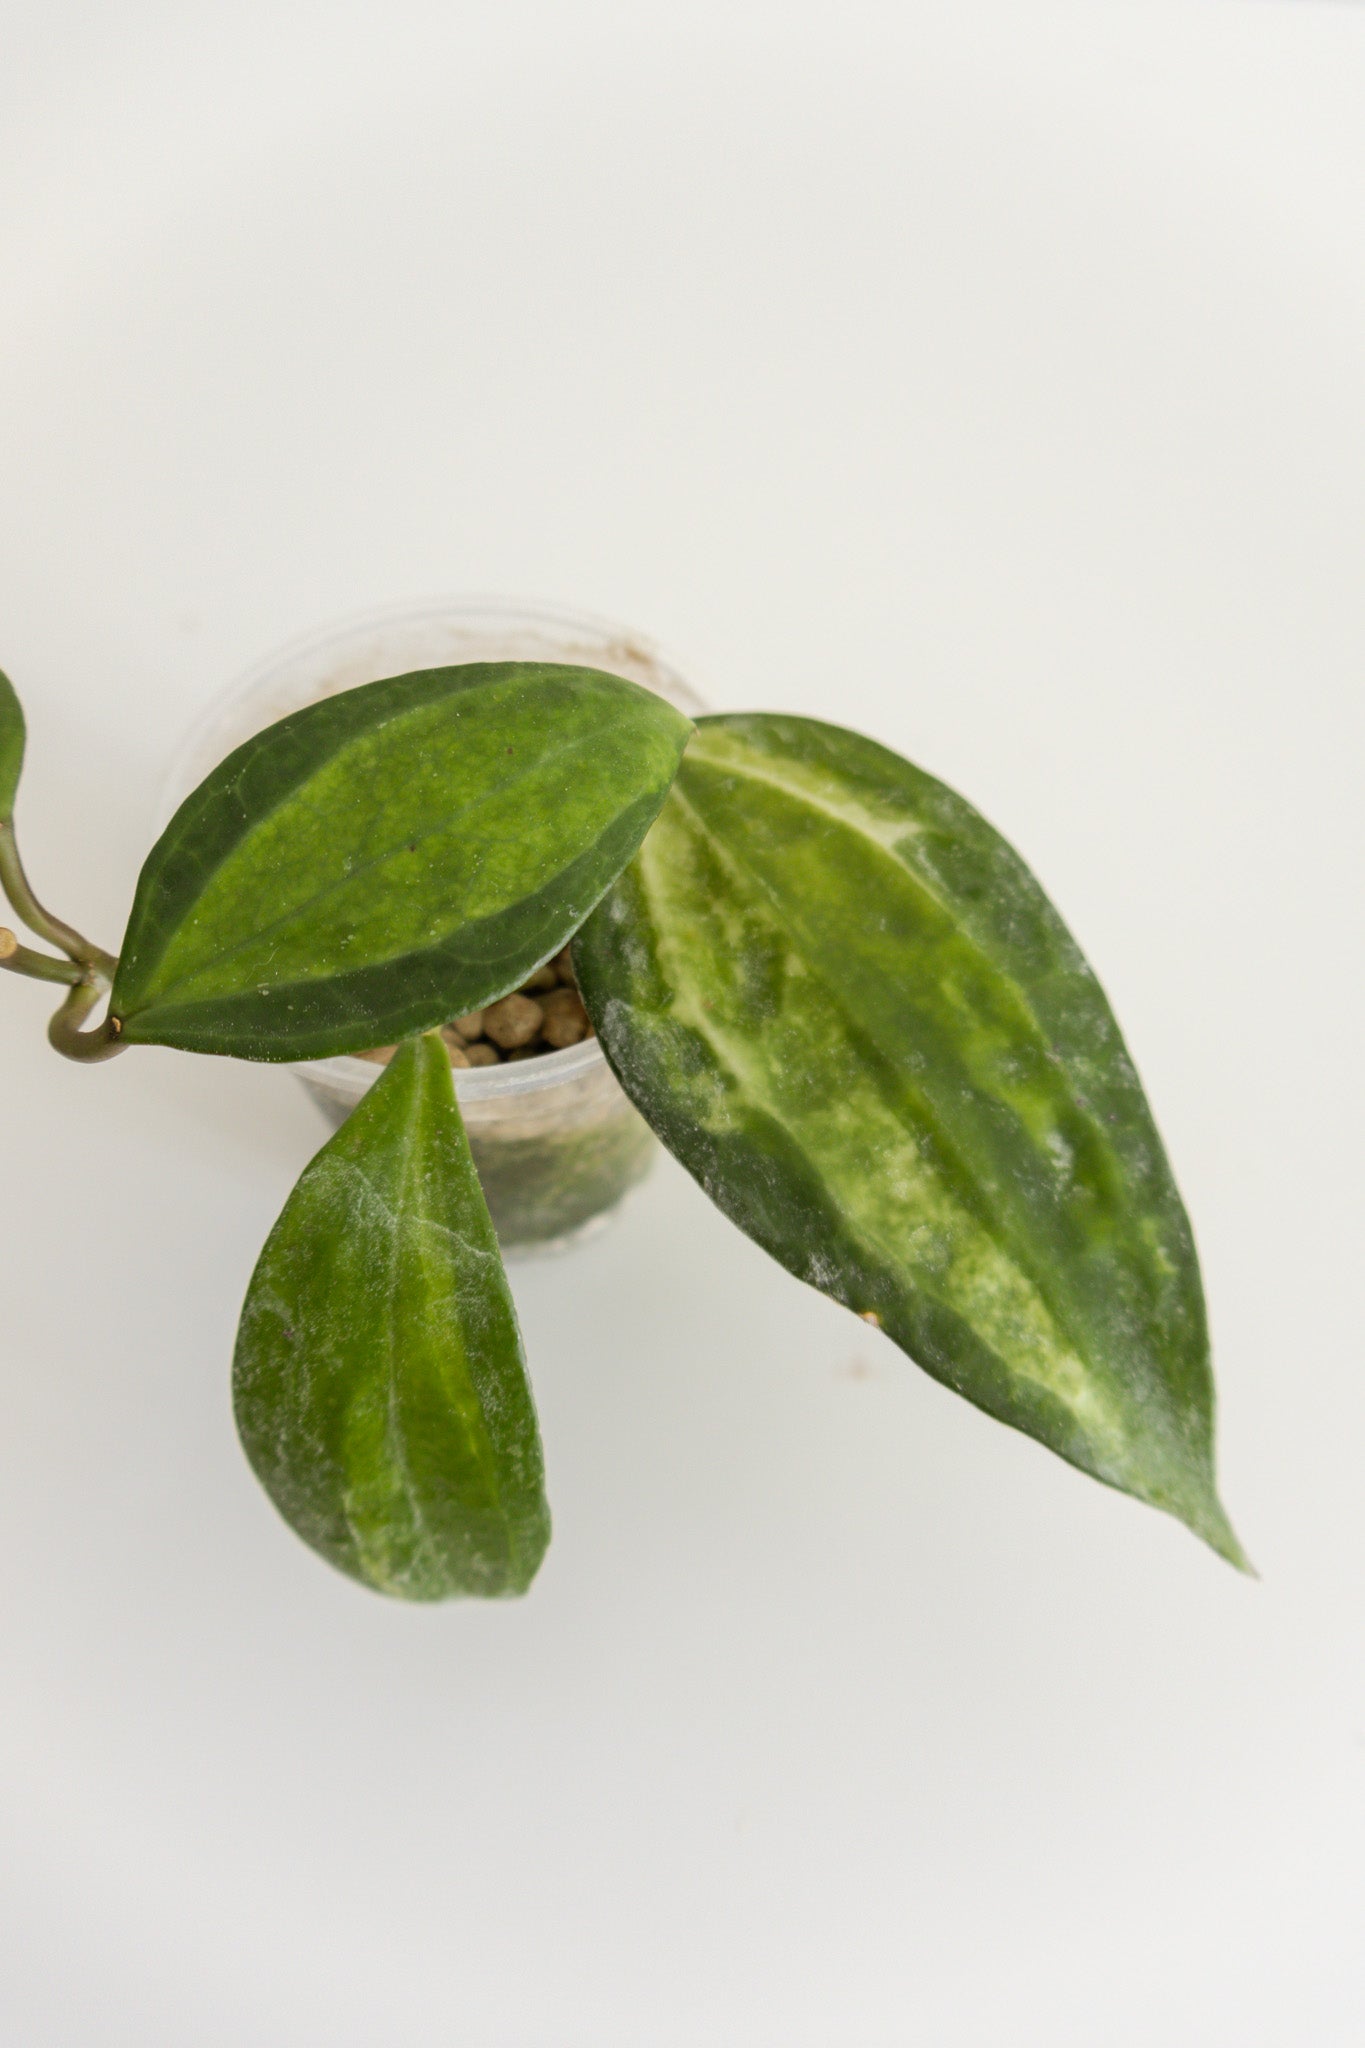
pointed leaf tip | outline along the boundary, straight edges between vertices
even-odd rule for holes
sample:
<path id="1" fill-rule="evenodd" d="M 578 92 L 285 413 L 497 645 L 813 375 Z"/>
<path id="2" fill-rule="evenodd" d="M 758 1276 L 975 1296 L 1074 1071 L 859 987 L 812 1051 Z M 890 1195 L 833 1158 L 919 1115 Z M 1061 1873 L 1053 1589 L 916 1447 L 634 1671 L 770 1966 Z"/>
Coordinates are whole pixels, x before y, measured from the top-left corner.
<path id="1" fill-rule="evenodd" d="M 1217 1495 L 1211 1493 L 1206 1511 L 1198 1518 L 1187 1518 L 1187 1526 L 1219 1556 L 1244 1575 L 1258 1581 L 1260 1574 L 1244 1549 Z"/>
<path id="2" fill-rule="evenodd" d="M 268 1494 L 295 1532 L 338 1569 L 383 1593 L 418 1601 L 520 1594 L 530 1585 L 550 1538 L 539 1437 L 512 1300 L 454 1095 L 449 1058 L 439 1038 L 407 1041 L 346 1123 L 304 1171 L 263 1251 L 246 1297 L 234 1361 L 234 1405 L 243 1448 Z"/>

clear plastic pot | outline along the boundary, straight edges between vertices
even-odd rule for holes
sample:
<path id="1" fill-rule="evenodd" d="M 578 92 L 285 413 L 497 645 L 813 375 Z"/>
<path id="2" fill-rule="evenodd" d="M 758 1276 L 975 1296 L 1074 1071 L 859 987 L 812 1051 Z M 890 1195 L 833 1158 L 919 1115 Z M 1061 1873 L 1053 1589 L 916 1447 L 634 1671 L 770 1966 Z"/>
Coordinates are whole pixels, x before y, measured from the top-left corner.
<path id="1" fill-rule="evenodd" d="M 361 683 L 421 668 L 487 660 L 536 659 L 596 668 L 636 680 L 693 716 L 706 707 L 682 676 L 647 642 L 615 625 L 566 610 L 496 599 L 456 599 L 382 611 L 293 643 L 246 674 L 211 707 L 175 763 L 166 788 L 165 816 L 234 746 L 293 710 Z M 656 1141 L 617 1084 L 595 1039 L 515 1064 L 455 1071 L 455 1087 L 499 1240 L 510 1250 L 564 1249 L 601 1225 L 651 1165 Z M 291 1069 L 333 1125 L 339 1126 L 383 1068 L 360 1058 L 339 1057 L 296 1064 Z"/>

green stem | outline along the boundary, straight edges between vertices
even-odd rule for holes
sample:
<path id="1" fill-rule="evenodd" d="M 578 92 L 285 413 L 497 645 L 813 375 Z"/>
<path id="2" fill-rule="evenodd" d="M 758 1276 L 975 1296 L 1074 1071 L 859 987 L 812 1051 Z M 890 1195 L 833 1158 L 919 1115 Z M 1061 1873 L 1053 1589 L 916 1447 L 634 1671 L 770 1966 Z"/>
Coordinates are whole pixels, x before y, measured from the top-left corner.
<path id="1" fill-rule="evenodd" d="M 33 950 L 19 943 L 11 931 L 0 927 L 0 968 L 42 981 L 78 984 L 85 980 L 85 972 L 80 963 L 65 959 L 59 959 Z"/>
<path id="2" fill-rule="evenodd" d="M 94 969 L 111 981 L 117 965 L 116 959 L 44 909 L 32 891 L 19 855 L 11 818 L 0 822 L 0 884 L 18 916 L 29 929 L 83 966 Z"/>
<path id="3" fill-rule="evenodd" d="M 91 1063 L 110 1058 L 124 1049 L 118 1021 L 108 1017 L 102 1025 L 90 1030 L 82 1029 L 86 1018 L 108 991 L 108 983 L 102 975 L 93 974 L 71 989 L 65 1001 L 50 1022 L 48 1036 L 54 1049 L 72 1060 Z"/>

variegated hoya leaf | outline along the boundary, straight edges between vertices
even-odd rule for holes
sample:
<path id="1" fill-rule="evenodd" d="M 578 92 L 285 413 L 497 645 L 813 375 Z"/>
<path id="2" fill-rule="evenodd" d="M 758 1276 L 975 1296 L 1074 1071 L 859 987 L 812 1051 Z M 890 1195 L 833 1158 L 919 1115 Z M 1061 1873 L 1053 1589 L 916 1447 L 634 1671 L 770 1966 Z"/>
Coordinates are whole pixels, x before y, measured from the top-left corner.
<path id="1" fill-rule="evenodd" d="M 1233 1563 L 1246 1563 L 1214 1489 L 1209 1341 L 1192 1234 L 1140 1084 L 1104 995 L 1067 929 L 1020 858 L 962 798 L 877 744 L 832 726 L 788 716 L 750 715 L 702 719 L 666 805 L 639 853 L 577 936 L 573 959 L 607 1056 L 638 1108 L 726 1214 L 792 1272 L 874 1322 L 933 1376 L 1093 1475 L 1179 1517 Z"/>
<path id="2" fill-rule="evenodd" d="M 20 701 L 8 677 L 0 670 L 0 826 L 7 824 L 12 815 L 16 793 L 23 764 L 26 740 L 26 726 Z"/>
<path id="3" fill-rule="evenodd" d="M 438 1035 L 407 1041 L 340 1130 L 304 1171 L 263 1250 L 243 1309 L 234 1364 L 234 1400 L 239 1431 L 252 1466 L 286 1521 L 333 1565 L 380 1591 L 415 1600 L 518 1594 L 530 1584 L 550 1537 L 539 1438 L 512 1300 L 455 1098 L 449 1057 Z"/>
<path id="4" fill-rule="evenodd" d="M 123 1041 L 287 1062 L 386 1044 L 503 996 L 564 944 L 633 852 L 663 801 L 691 725 L 662 699 L 630 681 L 595 671 L 535 663 L 498 663 L 418 672 L 350 690 L 294 713 L 240 746 L 186 799 L 144 864 L 111 997 L 111 1028 Z"/>

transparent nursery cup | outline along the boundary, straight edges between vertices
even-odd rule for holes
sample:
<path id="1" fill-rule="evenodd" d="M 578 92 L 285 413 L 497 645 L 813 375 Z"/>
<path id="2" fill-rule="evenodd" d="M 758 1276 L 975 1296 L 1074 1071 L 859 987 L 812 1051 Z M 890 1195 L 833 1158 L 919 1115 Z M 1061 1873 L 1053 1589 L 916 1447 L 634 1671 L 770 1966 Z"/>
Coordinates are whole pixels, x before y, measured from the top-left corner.
<path id="1" fill-rule="evenodd" d="M 365 682 L 418 669 L 491 660 L 541 660 L 599 669 L 635 680 L 693 717 L 706 707 L 684 679 L 647 641 L 608 622 L 558 608 L 497 599 L 470 598 L 422 603 L 375 613 L 292 643 L 247 673 L 212 706 L 175 763 L 166 788 L 166 817 L 224 755 L 258 731 L 298 708 Z M 564 1249 L 600 1228 L 652 1164 L 656 1142 L 611 1072 L 595 1037 L 520 1063 L 455 1071 L 455 1088 L 492 1218 L 504 1248 L 528 1252 Z M 333 1126 L 339 1126 L 383 1070 L 373 1061 L 344 1056 L 297 1063 L 292 1069 Z"/>

